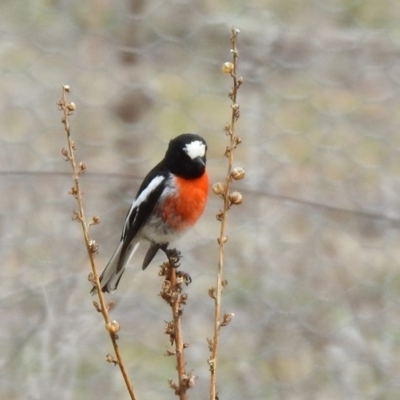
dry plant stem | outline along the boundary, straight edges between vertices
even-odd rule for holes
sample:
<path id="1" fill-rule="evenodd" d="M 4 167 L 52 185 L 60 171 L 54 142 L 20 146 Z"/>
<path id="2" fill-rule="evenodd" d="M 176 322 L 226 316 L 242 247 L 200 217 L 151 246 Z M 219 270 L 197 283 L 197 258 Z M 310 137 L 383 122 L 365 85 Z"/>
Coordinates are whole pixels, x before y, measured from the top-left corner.
<path id="1" fill-rule="evenodd" d="M 137 400 L 125 366 L 117 341 L 118 337 L 117 333 L 118 329 L 113 330 L 108 327 L 116 326 L 111 322 L 108 312 L 109 308 L 106 304 L 101 287 L 95 261 L 96 246 L 89 236 L 88 224 L 85 218 L 82 195 L 79 178 L 79 174 L 83 172 L 82 163 L 79 168 L 76 163 L 74 152 L 75 150 L 75 145 L 71 137 L 69 118 L 75 108 L 74 103 L 67 103 L 67 94 L 69 91 L 69 86 L 63 86 L 61 99 L 58 103 L 59 108 L 63 113 L 62 122 L 67 135 L 68 147 L 68 154 L 63 153 L 67 161 L 70 161 L 72 169 L 74 184 L 72 189 L 72 193 L 76 199 L 78 204 L 78 212 L 74 212 L 74 217 L 81 225 L 86 246 L 91 266 L 93 278 L 93 282 L 97 288 L 97 292 L 100 304 L 98 308 L 102 315 L 109 333 L 116 356 L 116 360 L 111 356 L 106 357 L 108 360 L 119 366 L 128 391 L 132 400 Z"/>
<path id="2" fill-rule="evenodd" d="M 179 385 L 179 391 L 178 395 L 180 400 L 187 400 L 188 398 L 187 392 L 185 386 L 184 377 L 186 374 L 185 370 L 184 347 L 183 337 L 182 333 L 181 324 L 181 317 L 180 304 L 179 300 L 180 296 L 178 295 L 171 303 L 171 308 L 172 312 L 174 329 L 175 345 L 175 352 L 177 363 L 177 369 Z M 169 277 L 172 288 L 176 288 L 178 284 L 177 281 L 177 273 L 176 268 L 169 266 Z"/>
<path id="3" fill-rule="evenodd" d="M 169 262 L 162 263 L 159 275 L 165 277 L 160 295 L 168 304 L 171 308 L 172 316 L 172 320 L 167 323 L 165 333 L 169 336 L 171 345 L 175 347 L 174 351 L 167 351 L 166 355 L 170 356 L 175 355 L 176 359 L 176 367 L 178 375 L 178 385 L 171 378 L 168 383 L 180 400 L 187 400 L 188 396 L 187 392 L 195 383 L 195 376 L 191 373 L 187 373 L 185 369 L 185 364 L 184 352 L 187 347 L 183 340 L 181 325 L 181 317 L 183 312 L 183 308 L 187 300 L 187 295 L 182 290 L 182 285 L 191 283 L 191 279 L 189 275 L 184 272 L 177 269 L 181 256 L 179 251 L 175 249 L 165 251 Z"/>
<path id="4" fill-rule="evenodd" d="M 216 384 L 217 372 L 217 363 L 219 342 L 221 323 L 221 297 L 224 284 L 223 276 L 224 258 L 224 247 L 227 240 L 227 219 L 228 211 L 232 203 L 231 202 L 229 196 L 232 179 L 233 157 L 235 148 L 240 142 L 235 134 L 235 124 L 239 116 L 239 108 L 237 104 L 237 92 L 240 85 L 242 83 L 236 75 L 237 67 L 238 53 L 236 45 L 236 41 L 239 30 L 232 29 L 231 41 L 232 47 L 231 51 L 233 59 L 232 68 L 230 72 L 233 82 L 233 86 L 229 96 L 232 102 L 231 106 L 232 111 L 230 124 L 226 124 L 225 131 L 229 138 L 229 144 L 225 153 L 228 159 L 228 166 L 225 181 L 225 189 L 223 195 L 223 207 L 219 217 L 220 223 L 220 233 L 218 239 L 219 248 L 218 259 L 217 284 L 216 290 L 214 294 L 215 307 L 214 320 L 214 330 L 213 339 L 211 343 L 211 355 L 209 362 L 211 375 L 210 386 L 210 400 L 217 400 Z"/>

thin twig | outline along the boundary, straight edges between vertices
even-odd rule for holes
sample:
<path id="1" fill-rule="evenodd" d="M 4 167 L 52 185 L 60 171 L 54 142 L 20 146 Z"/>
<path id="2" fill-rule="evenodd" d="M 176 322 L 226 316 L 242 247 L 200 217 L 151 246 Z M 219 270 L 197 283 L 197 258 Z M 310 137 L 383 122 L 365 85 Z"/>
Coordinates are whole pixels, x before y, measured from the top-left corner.
<path id="1" fill-rule="evenodd" d="M 186 303 L 187 299 L 187 295 L 182 292 L 182 284 L 188 285 L 191 281 L 189 275 L 177 269 L 180 257 L 179 252 L 173 251 L 175 255 L 172 257 L 168 256 L 169 261 L 161 265 L 160 276 L 165 276 L 160 296 L 170 305 L 172 314 L 172 320 L 166 324 L 165 334 L 169 335 L 171 345 L 174 346 L 174 350 L 165 352 L 169 356 L 175 355 L 177 364 L 176 366 L 178 377 L 178 385 L 171 379 L 169 379 L 169 386 L 173 389 L 180 400 L 188 400 L 187 390 L 195 385 L 195 376 L 191 373 L 187 373 L 185 368 L 186 364 L 184 355 L 184 351 L 188 345 L 184 343 L 181 325 L 181 316 L 183 312 L 183 307 Z"/>
<path id="2" fill-rule="evenodd" d="M 236 45 L 237 36 L 240 30 L 233 28 L 231 38 L 232 47 L 231 51 L 233 59 L 232 62 L 227 62 L 223 64 L 222 71 L 230 75 L 233 81 L 233 85 L 231 90 L 228 95 L 231 100 L 231 119 L 230 123 L 226 124 L 224 129 L 226 134 L 229 138 L 229 144 L 226 148 L 224 155 L 228 158 L 228 164 L 227 173 L 224 182 L 215 183 L 212 188 L 215 194 L 220 195 L 223 200 L 223 208 L 218 213 L 216 217 L 221 222 L 218 240 L 219 249 L 218 260 L 217 285 L 209 290 L 209 294 L 214 300 L 215 305 L 214 316 L 214 328 L 213 339 L 208 339 L 208 342 L 211 355 L 208 361 L 211 373 L 210 386 L 210 400 L 215 400 L 218 398 L 216 389 L 217 367 L 217 363 L 220 332 L 220 328 L 227 325 L 235 314 L 231 313 L 225 314 L 221 319 L 221 297 L 223 289 L 227 284 L 227 281 L 223 279 L 224 257 L 225 244 L 228 240 L 226 232 L 227 230 L 227 219 L 228 211 L 232 205 L 239 205 L 242 201 L 242 195 L 238 192 L 230 192 L 231 184 L 232 180 L 238 180 L 244 178 L 244 172 L 243 168 L 233 168 L 233 160 L 234 151 L 241 142 L 241 138 L 235 134 L 235 124 L 240 115 L 240 108 L 237 102 L 237 92 L 243 81 L 242 77 L 237 77 L 237 63 L 239 54 Z"/>
<path id="3" fill-rule="evenodd" d="M 94 306 L 102 315 L 113 346 L 116 358 L 109 354 L 105 357 L 107 361 L 119 366 L 128 391 L 132 400 L 137 400 L 125 366 L 118 344 L 118 333 L 120 327 L 117 321 L 111 321 L 109 311 L 113 305 L 112 301 L 107 305 L 104 298 L 96 267 L 95 258 L 98 248 L 94 240 L 90 240 L 89 227 L 100 222 L 99 217 L 93 217 L 91 221 L 87 224 L 85 216 L 82 197 L 82 193 L 79 179 L 79 175 L 86 171 L 86 164 L 82 162 L 77 165 L 75 158 L 75 154 L 76 146 L 71 137 L 71 133 L 69 117 L 76 108 L 73 102 L 67 103 L 67 95 L 70 91 L 69 86 L 64 85 L 62 89 L 62 96 L 58 103 L 59 110 L 63 112 L 62 122 L 67 135 L 68 149 L 63 149 L 62 154 L 65 160 L 70 162 L 72 169 L 74 184 L 70 192 L 75 198 L 78 204 L 78 211 L 74 211 L 73 219 L 78 221 L 81 225 L 85 243 L 92 271 L 89 275 L 89 279 L 96 287 L 100 305 L 94 301 Z"/>

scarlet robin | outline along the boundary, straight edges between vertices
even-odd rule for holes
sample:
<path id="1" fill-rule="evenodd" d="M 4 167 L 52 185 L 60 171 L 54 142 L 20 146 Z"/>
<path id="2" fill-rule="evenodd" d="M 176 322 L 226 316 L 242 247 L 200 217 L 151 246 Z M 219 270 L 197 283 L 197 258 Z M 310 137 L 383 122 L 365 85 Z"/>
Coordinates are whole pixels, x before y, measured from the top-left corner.
<path id="1" fill-rule="evenodd" d="M 205 140 L 197 134 L 186 133 L 178 136 L 170 141 L 165 156 L 147 175 L 143 181 L 135 198 L 127 214 L 119 244 L 100 277 L 100 281 L 103 292 L 110 292 L 116 290 L 123 273 L 140 242 L 146 242 L 150 244 L 142 265 L 143 270 L 148 266 L 160 248 L 166 251 L 170 242 L 174 241 L 195 224 L 204 211 L 208 195 L 208 177 L 206 169 L 206 156 L 207 146 Z M 95 286 L 90 293 L 96 293 Z"/>

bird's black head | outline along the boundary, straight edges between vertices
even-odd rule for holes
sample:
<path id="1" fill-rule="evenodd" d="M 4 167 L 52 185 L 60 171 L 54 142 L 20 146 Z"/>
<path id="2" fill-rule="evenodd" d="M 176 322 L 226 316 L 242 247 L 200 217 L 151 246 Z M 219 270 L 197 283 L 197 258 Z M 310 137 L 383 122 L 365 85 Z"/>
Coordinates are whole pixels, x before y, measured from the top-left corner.
<path id="1" fill-rule="evenodd" d="M 207 146 L 205 140 L 197 134 L 186 133 L 178 136 L 170 141 L 164 160 L 169 170 L 174 174 L 180 177 L 188 179 L 195 179 L 201 177 L 205 171 Z"/>

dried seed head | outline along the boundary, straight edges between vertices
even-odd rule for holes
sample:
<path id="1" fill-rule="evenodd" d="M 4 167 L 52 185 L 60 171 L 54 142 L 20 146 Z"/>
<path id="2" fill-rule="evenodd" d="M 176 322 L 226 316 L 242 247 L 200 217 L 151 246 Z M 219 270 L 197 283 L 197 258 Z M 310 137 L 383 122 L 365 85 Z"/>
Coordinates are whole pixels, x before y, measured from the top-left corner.
<path id="1" fill-rule="evenodd" d="M 74 102 L 70 102 L 72 103 L 68 103 L 66 106 L 69 111 L 74 111 L 76 108 L 76 106 Z"/>
<path id="2" fill-rule="evenodd" d="M 89 240 L 88 244 L 89 246 L 90 252 L 93 254 L 97 254 L 98 252 L 99 246 L 96 244 L 95 240 Z"/>
<path id="3" fill-rule="evenodd" d="M 93 304 L 97 312 L 101 312 L 102 310 L 100 305 L 97 301 L 93 301 Z"/>
<path id="4" fill-rule="evenodd" d="M 183 385 L 187 388 L 191 388 L 195 385 L 196 381 L 196 376 L 191 373 L 184 373 L 181 378 L 182 380 Z"/>
<path id="5" fill-rule="evenodd" d="M 69 153 L 67 149 L 63 148 L 61 151 L 61 153 L 63 156 L 65 160 L 65 161 L 69 161 L 70 159 Z"/>
<path id="6" fill-rule="evenodd" d="M 230 62 L 225 62 L 222 66 L 221 68 L 223 73 L 228 74 L 230 74 L 234 69 L 234 65 Z"/>
<path id="7" fill-rule="evenodd" d="M 216 218 L 218 221 L 222 221 L 224 214 L 222 210 L 221 210 L 216 214 Z"/>
<path id="8" fill-rule="evenodd" d="M 70 86 L 68 85 L 63 85 L 63 90 L 66 92 L 70 92 Z"/>
<path id="9" fill-rule="evenodd" d="M 111 354 L 107 354 L 106 357 L 106 361 L 110 363 L 113 363 L 114 365 L 115 366 L 119 364 L 120 363 L 116 360 L 114 358 Z"/>
<path id="10" fill-rule="evenodd" d="M 225 326 L 229 324 L 232 320 L 234 316 L 234 313 L 225 313 L 223 317 L 223 319 L 221 323 L 221 326 Z"/>
<path id="11" fill-rule="evenodd" d="M 173 321 L 169 321 L 167 322 L 166 323 L 165 330 L 165 334 L 169 334 L 168 335 L 174 334 L 174 323 Z"/>
<path id="12" fill-rule="evenodd" d="M 120 326 L 118 322 L 114 320 L 111 323 L 112 326 L 114 331 L 117 332 L 120 330 Z"/>
<path id="13" fill-rule="evenodd" d="M 208 359 L 207 361 L 209 365 L 209 369 L 210 371 L 214 371 L 215 367 L 215 359 L 213 358 Z"/>
<path id="14" fill-rule="evenodd" d="M 92 219 L 91 223 L 92 225 L 96 225 L 100 223 L 100 217 L 98 216 L 93 216 Z"/>
<path id="15" fill-rule="evenodd" d="M 106 328 L 108 332 L 112 334 L 116 334 L 120 329 L 120 326 L 118 322 L 114 320 L 114 321 L 111 322 L 106 324 Z"/>
<path id="16" fill-rule="evenodd" d="M 87 166 L 86 163 L 82 162 L 80 162 L 79 165 L 80 169 L 79 173 L 83 173 L 87 170 Z"/>
<path id="17" fill-rule="evenodd" d="M 222 236 L 224 237 L 218 238 L 217 239 L 218 244 L 223 244 L 227 242 L 228 240 L 227 236 Z"/>
<path id="18" fill-rule="evenodd" d="M 208 293 L 211 298 L 215 300 L 216 298 L 216 291 L 215 287 L 212 287 L 208 289 Z"/>
<path id="19" fill-rule="evenodd" d="M 74 187 L 71 187 L 69 194 L 73 195 L 75 196 L 78 192 L 77 188 L 75 187 L 77 186 L 72 186 Z"/>
<path id="20" fill-rule="evenodd" d="M 237 167 L 232 170 L 231 175 L 234 180 L 240 180 L 244 178 L 245 176 L 245 170 L 241 167 Z"/>
<path id="21" fill-rule="evenodd" d="M 88 281 L 94 284 L 95 282 L 94 276 L 93 272 L 90 272 L 88 275 Z"/>
<path id="22" fill-rule="evenodd" d="M 183 305 L 186 305 L 188 297 L 189 296 L 185 293 L 181 295 L 179 299 L 179 303 Z"/>
<path id="23" fill-rule="evenodd" d="M 225 191 L 226 187 L 226 184 L 222 182 L 217 182 L 212 185 L 212 190 L 214 194 L 219 195 L 223 195 Z"/>
<path id="24" fill-rule="evenodd" d="M 233 204 L 238 205 L 242 203 L 243 199 L 242 194 L 239 192 L 235 192 L 237 191 L 233 192 L 229 195 L 229 199 L 232 205 Z"/>

